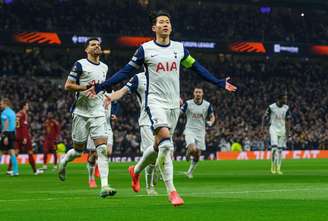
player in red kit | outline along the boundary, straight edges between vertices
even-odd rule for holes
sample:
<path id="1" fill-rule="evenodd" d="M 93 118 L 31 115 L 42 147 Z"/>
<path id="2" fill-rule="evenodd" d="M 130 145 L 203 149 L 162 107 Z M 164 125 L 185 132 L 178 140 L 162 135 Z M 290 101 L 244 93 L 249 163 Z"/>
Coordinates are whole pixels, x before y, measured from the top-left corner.
<path id="1" fill-rule="evenodd" d="M 43 160 L 44 160 L 43 168 L 42 169 L 46 170 L 47 168 L 48 153 L 53 153 L 54 159 L 54 169 L 58 168 L 57 167 L 57 155 L 56 151 L 57 149 L 56 144 L 58 140 L 60 133 L 60 126 L 58 121 L 54 119 L 53 113 L 52 112 L 48 112 L 47 118 L 43 125 L 44 127 L 45 134 L 44 139 L 43 150 L 44 156 Z"/>
<path id="2" fill-rule="evenodd" d="M 31 135 L 29 131 L 28 113 L 29 107 L 29 103 L 26 101 L 21 104 L 21 109 L 16 115 L 16 139 L 15 144 L 16 154 L 20 153 L 21 152 L 27 152 L 28 156 L 29 164 L 30 164 L 35 175 L 41 174 L 44 171 L 38 170 L 36 169 L 35 158 L 34 160 L 33 154 L 33 150 L 31 138 Z"/>

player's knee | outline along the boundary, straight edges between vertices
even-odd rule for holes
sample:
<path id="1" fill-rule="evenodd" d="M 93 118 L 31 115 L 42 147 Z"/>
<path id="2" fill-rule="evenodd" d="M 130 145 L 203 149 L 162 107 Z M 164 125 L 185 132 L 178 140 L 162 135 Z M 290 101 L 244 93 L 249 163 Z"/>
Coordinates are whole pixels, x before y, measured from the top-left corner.
<path id="1" fill-rule="evenodd" d="M 163 140 L 162 139 L 170 137 L 170 131 L 168 127 L 158 127 L 160 128 L 156 128 L 155 131 L 156 140 L 159 141 Z"/>
<path id="2" fill-rule="evenodd" d="M 196 155 L 197 153 L 197 149 L 195 144 L 189 144 L 187 148 L 189 149 L 187 150 L 191 153 L 189 154 Z"/>
<path id="3" fill-rule="evenodd" d="M 158 147 L 161 151 L 161 149 L 169 150 L 168 151 L 172 149 L 173 149 L 173 145 L 171 139 L 168 137 L 164 138 L 163 138 L 159 141 L 158 146 Z"/>
<path id="4" fill-rule="evenodd" d="M 106 144 L 104 143 L 96 145 L 96 150 L 98 157 L 102 157 L 104 156 L 108 157 L 108 148 Z"/>
<path id="5" fill-rule="evenodd" d="M 107 137 L 103 137 L 95 139 L 94 138 L 94 142 L 96 146 L 102 145 L 103 144 L 107 144 Z"/>
<path id="6" fill-rule="evenodd" d="M 73 143 L 73 148 L 77 151 L 83 151 L 83 150 L 85 147 L 85 143 Z"/>

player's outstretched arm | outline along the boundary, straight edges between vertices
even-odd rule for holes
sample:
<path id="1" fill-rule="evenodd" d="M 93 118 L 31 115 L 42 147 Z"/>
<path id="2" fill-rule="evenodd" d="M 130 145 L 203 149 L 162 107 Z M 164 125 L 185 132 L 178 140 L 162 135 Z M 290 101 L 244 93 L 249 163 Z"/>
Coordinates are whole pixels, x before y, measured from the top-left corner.
<path id="1" fill-rule="evenodd" d="M 189 53 L 185 48 L 185 57 L 181 62 L 181 63 L 185 68 L 189 68 L 193 70 L 204 79 L 209 82 L 217 86 L 225 89 L 230 92 L 235 92 L 237 89 L 237 87 L 229 82 L 230 78 L 231 77 L 228 77 L 224 79 L 219 79 L 217 78 L 212 74 L 189 54 Z"/>
<path id="2" fill-rule="evenodd" d="M 79 82 L 79 79 L 83 72 L 81 63 L 78 61 L 76 62 L 75 62 L 68 76 L 64 86 L 65 90 L 73 92 L 77 92 L 86 90 L 92 86 L 90 85 L 81 85 L 77 82 Z"/>
<path id="3" fill-rule="evenodd" d="M 127 64 L 121 69 L 112 76 L 111 78 L 100 84 L 96 84 L 94 87 L 90 88 L 87 92 L 87 96 L 94 96 L 98 93 L 103 90 L 109 89 L 111 86 L 120 82 L 123 80 L 128 78 L 136 74 L 138 69 L 139 69 L 144 62 L 144 50 L 142 46 L 136 50 L 136 51 L 134 55 L 128 64 Z"/>
<path id="4" fill-rule="evenodd" d="M 86 91 L 86 96 L 91 97 L 95 97 L 100 91 L 107 90 L 113 85 L 118 83 L 128 78 L 132 75 L 136 74 L 137 70 L 137 69 L 129 64 L 126 64 L 124 67 L 117 72 L 109 79 L 100 84 L 96 84 L 90 88 Z"/>
<path id="5" fill-rule="evenodd" d="M 66 80 L 64 88 L 65 88 L 65 90 L 73 92 L 83 91 L 86 90 L 92 86 L 90 85 L 79 85 L 74 81 L 70 80 Z"/>
<path id="6" fill-rule="evenodd" d="M 111 78 L 100 84 L 96 84 L 95 87 L 95 92 L 98 93 L 103 90 L 109 89 L 112 85 L 116 84 L 130 77 L 135 74 L 136 74 L 137 70 L 137 68 L 129 64 L 126 64 L 124 67 L 114 74 Z"/>
<path id="7" fill-rule="evenodd" d="M 114 92 L 110 95 L 112 101 L 116 101 L 121 99 L 124 96 L 129 93 L 129 89 L 128 88 L 124 86 L 125 87 L 123 87 L 120 89 Z"/>

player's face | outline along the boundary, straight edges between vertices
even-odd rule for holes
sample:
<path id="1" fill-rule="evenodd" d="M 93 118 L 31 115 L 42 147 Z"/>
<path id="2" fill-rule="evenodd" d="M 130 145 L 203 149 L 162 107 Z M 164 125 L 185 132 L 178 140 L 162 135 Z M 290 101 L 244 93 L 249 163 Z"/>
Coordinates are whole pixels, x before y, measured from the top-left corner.
<path id="1" fill-rule="evenodd" d="M 48 118 L 53 118 L 53 116 L 52 112 L 48 112 L 48 116 L 47 114 Z"/>
<path id="2" fill-rule="evenodd" d="M 196 101 L 201 101 L 203 98 L 204 93 L 202 89 L 198 88 L 195 88 L 193 93 L 194 97 L 194 99 L 198 100 Z"/>
<path id="3" fill-rule="evenodd" d="M 282 105 L 287 104 L 287 96 L 284 96 L 279 99 L 279 103 Z"/>
<path id="4" fill-rule="evenodd" d="M 88 46 L 85 50 L 87 54 L 90 54 L 94 56 L 98 56 L 102 54 L 101 46 L 99 41 L 97 40 L 91 40 L 88 45 Z"/>
<path id="5" fill-rule="evenodd" d="M 170 36 L 171 32 L 172 32 L 172 28 L 170 20 L 167 16 L 160 16 L 156 18 L 156 23 L 152 28 L 152 30 L 157 34 L 155 35 L 164 36 L 162 37 Z"/>
<path id="6" fill-rule="evenodd" d="M 287 96 L 283 96 L 282 101 L 283 104 L 287 104 Z"/>
<path id="7" fill-rule="evenodd" d="M 29 104 L 27 102 L 24 106 L 24 108 L 27 112 L 29 109 Z"/>
<path id="8" fill-rule="evenodd" d="M 0 102 L 0 109 L 4 109 L 8 106 L 6 102 L 3 100 Z"/>

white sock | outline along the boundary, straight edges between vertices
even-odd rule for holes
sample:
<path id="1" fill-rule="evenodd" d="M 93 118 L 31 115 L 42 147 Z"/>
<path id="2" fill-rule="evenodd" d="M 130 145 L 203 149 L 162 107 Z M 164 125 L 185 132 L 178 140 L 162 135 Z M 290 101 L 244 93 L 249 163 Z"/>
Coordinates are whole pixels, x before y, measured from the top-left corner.
<path id="1" fill-rule="evenodd" d="M 279 148 L 277 151 L 278 158 L 277 156 L 278 159 L 277 160 L 277 166 L 278 170 L 280 170 L 282 162 L 282 148 Z"/>
<path id="2" fill-rule="evenodd" d="M 149 188 L 154 186 L 154 182 L 153 177 L 154 173 L 155 165 L 152 164 L 148 165 L 145 169 L 145 178 L 146 188 Z"/>
<path id="3" fill-rule="evenodd" d="M 97 149 L 98 161 L 98 167 L 100 175 L 101 183 L 101 187 L 107 187 L 108 185 L 108 179 L 109 169 L 108 167 L 109 163 L 107 146 L 104 144 L 100 145 L 98 145 L 96 149 Z"/>
<path id="4" fill-rule="evenodd" d="M 195 169 L 197 164 L 198 164 L 198 159 L 196 162 L 193 158 L 193 160 L 191 160 L 190 166 L 187 172 L 187 173 L 192 174 L 193 170 Z"/>
<path id="5" fill-rule="evenodd" d="M 61 164 L 62 162 L 65 167 L 69 161 L 70 162 L 77 158 L 81 156 L 82 152 L 80 152 L 72 148 L 72 149 L 69 150 L 66 154 L 61 161 Z"/>
<path id="6" fill-rule="evenodd" d="M 156 162 L 156 158 L 158 154 L 154 149 L 153 146 L 149 146 L 144 152 L 141 158 L 136 165 L 134 169 L 134 173 L 139 174 L 140 174 L 145 167 L 150 164 L 152 164 Z"/>
<path id="7" fill-rule="evenodd" d="M 89 182 L 91 180 L 95 180 L 94 172 L 95 170 L 95 165 L 88 162 L 87 166 L 89 178 Z"/>
<path id="8" fill-rule="evenodd" d="M 159 146 L 159 151 L 158 156 L 156 162 L 156 166 L 158 166 L 162 176 L 163 180 L 165 183 L 167 190 L 168 193 L 173 192 L 171 191 L 176 191 L 175 187 L 173 183 L 173 164 L 171 156 L 171 153 L 173 149 L 173 145 L 171 141 L 172 140 L 164 140 Z"/>
<path id="9" fill-rule="evenodd" d="M 278 165 L 277 164 L 277 148 L 276 147 L 272 147 L 271 152 L 271 164 L 274 166 Z"/>

